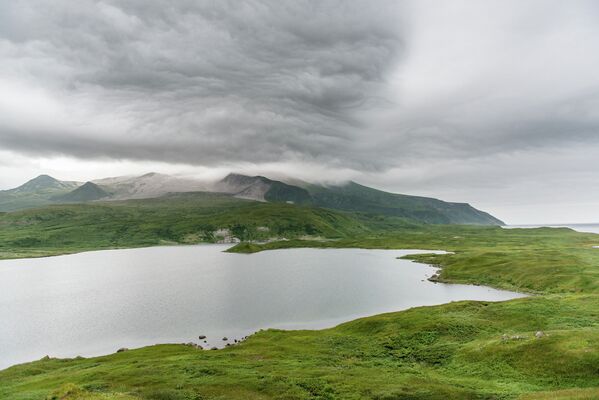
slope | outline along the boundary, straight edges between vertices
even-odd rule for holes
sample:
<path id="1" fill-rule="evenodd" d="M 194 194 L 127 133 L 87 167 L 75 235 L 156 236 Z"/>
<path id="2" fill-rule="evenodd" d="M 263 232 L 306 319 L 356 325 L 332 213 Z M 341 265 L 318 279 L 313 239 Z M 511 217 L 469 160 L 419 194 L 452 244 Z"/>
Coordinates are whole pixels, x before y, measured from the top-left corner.
<path id="1" fill-rule="evenodd" d="M 91 182 L 86 182 L 86 183 L 72 191 L 63 195 L 53 197 L 52 200 L 58 202 L 62 203 L 79 202 L 84 202 L 97 200 L 105 198 L 110 196 L 110 193 L 109 193 L 97 185 Z"/>
<path id="2" fill-rule="evenodd" d="M 305 189 L 297 186 L 287 184 L 283 182 L 274 180 L 261 176 L 248 176 L 231 173 L 217 183 L 216 189 L 223 192 L 232 194 L 236 197 L 260 201 L 277 202 L 287 202 L 295 204 L 311 204 L 312 202 L 310 195 Z"/>
<path id="3" fill-rule="evenodd" d="M 91 182 L 103 188 L 111 194 L 111 198 L 115 200 L 155 198 L 170 193 L 181 192 L 206 191 L 206 183 L 191 179 L 184 179 L 169 175 L 152 172 L 139 176 L 128 176 L 98 179 Z"/>
<path id="4" fill-rule="evenodd" d="M 353 211 L 399 217 L 423 223 L 440 224 L 468 224 L 491 225 L 503 225 L 502 221 L 465 203 L 451 203 L 432 198 L 390 193 L 364 186 L 353 182 L 337 186 L 307 185 L 306 187 L 312 198 L 315 206 L 347 211 Z"/>
<path id="5" fill-rule="evenodd" d="M 78 187 L 81 183 L 66 181 L 60 181 L 48 175 L 41 175 L 33 179 L 16 188 L 7 190 L 0 191 L 0 211 L 12 211 L 27 208 L 43 206 L 52 203 L 52 198 L 69 192 Z"/>
<path id="6" fill-rule="evenodd" d="M 230 195 L 214 193 L 194 192 L 167 195 L 161 198 L 118 201 L 97 201 L 90 203 L 51 205 L 47 207 L 0 214 L 0 258 L 9 258 L 69 253 L 93 249 L 147 246 L 169 243 L 194 243 L 215 241 L 214 232 L 220 229 L 229 229 L 235 236 L 248 240 L 260 240 L 276 237 L 294 238 L 308 235 L 335 238 L 367 233 L 373 230 L 366 223 L 353 215 L 331 210 L 280 203 L 268 203 L 238 199 Z"/>

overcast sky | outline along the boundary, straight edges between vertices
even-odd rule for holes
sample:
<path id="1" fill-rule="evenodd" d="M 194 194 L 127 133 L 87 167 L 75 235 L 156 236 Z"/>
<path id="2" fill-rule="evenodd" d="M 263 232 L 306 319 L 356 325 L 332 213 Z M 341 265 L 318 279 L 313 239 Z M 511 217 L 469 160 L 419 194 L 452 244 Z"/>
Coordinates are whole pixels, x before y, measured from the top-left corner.
<path id="1" fill-rule="evenodd" d="M 344 1 L 161 1 L 13 0 L 0 2 L 0 188 L 10 188 L 44 172 L 59 178 L 80 180 L 153 171 L 215 177 L 232 170 L 247 173 L 284 174 L 309 180 L 353 180 L 395 192 L 434 196 L 445 200 L 469 202 L 509 223 L 599 222 L 599 1 L 526 0 L 471 1 Z"/>

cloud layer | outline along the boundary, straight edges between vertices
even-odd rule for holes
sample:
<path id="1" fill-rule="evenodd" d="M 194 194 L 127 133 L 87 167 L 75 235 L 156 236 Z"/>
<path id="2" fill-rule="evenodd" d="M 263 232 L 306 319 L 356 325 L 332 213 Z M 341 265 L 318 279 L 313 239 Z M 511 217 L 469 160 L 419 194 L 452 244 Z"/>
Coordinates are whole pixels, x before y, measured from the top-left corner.
<path id="1" fill-rule="evenodd" d="M 16 104 L 7 97 L 0 112 L 9 116 L 1 125 L 0 143 L 8 148 L 42 154 L 51 152 L 82 157 L 108 157 L 183 162 L 200 165 L 214 165 L 225 161 L 270 162 L 288 158 L 345 164 L 372 162 L 366 157 L 346 157 L 352 152 L 354 140 L 365 128 L 354 111 L 372 107 L 390 69 L 394 67 L 401 50 L 398 13 L 392 2 L 381 2 L 375 7 L 368 6 L 368 2 L 318 1 L 283 2 L 239 1 L 208 2 L 180 1 L 171 6 L 143 1 L 55 3 L 25 1 L 4 5 L 0 53 L 7 62 L 1 67 L 2 91 L 17 98 Z"/>
<path id="2" fill-rule="evenodd" d="M 599 169 L 592 161 L 599 150 L 599 7 L 595 1 L 415 1 L 176 1 L 166 6 L 163 2 L 143 0 L 65 1 L 18 0 L 0 3 L 0 149 L 15 159 L 0 162 L 5 171 L 13 171 L 18 160 L 66 159 L 103 163 L 157 163 L 219 169 L 241 164 L 251 170 L 278 170 L 305 178 L 328 179 L 357 178 L 391 190 L 446 196 L 453 200 L 475 201 L 501 209 L 500 203 L 525 205 L 533 197 L 537 203 L 568 181 L 591 188 Z M 588 197 L 599 196 L 599 189 L 588 189 Z"/>

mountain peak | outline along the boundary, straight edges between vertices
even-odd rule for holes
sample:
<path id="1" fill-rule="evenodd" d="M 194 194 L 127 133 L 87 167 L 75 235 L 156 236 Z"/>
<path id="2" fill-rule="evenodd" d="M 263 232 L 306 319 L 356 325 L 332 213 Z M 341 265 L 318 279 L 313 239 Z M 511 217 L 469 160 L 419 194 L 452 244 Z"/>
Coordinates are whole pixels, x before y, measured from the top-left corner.
<path id="1" fill-rule="evenodd" d="M 235 173 L 230 173 L 223 178 L 220 182 L 232 185 L 249 185 L 255 183 L 259 181 L 266 183 L 272 182 L 271 180 L 265 177 L 261 176 L 251 176 Z"/>
<path id="2" fill-rule="evenodd" d="M 46 174 L 42 174 L 25 183 L 31 183 L 55 183 L 59 182 L 58 180 L 51 176 Z"/>
<path id="3" fill-rule="evenodd" d="M 42 174 L 28 181 L 14 190 L 21 192 L 27 192 L 55 188 L 63 188 L 64 184 L 56 179 L 46 174 Z"/>
<path id="4" fill-rule="evenodd" d="M 110 196 L 110 194 L 96 184 L 92 182 L 88 181 L 74 190 L 68 193 L 61 196 L 57 196 L 54 200 L 58 201 L 71 202 L 83 202 L 97 200 Z"/>

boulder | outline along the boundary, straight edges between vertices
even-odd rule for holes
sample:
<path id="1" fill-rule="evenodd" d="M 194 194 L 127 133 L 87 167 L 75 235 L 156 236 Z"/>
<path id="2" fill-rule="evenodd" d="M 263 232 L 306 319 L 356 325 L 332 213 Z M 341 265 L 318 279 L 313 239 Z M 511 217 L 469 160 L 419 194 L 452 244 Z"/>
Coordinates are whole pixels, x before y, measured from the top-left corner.
<path id="1" fill-rule="evenodd" d="M 127 348 L 122 347 L 124 348 L 120 348 L 117 350 L 117 354 L 118 353 L 124 352 L 130 350 Z"/>
<path id="2" fill-rule="evenodd" d="M 535 333 L 535 337 L 538 339 L 539 339 L 545 336 L 545 333 L 542 331 L 538 331 Z"/>

